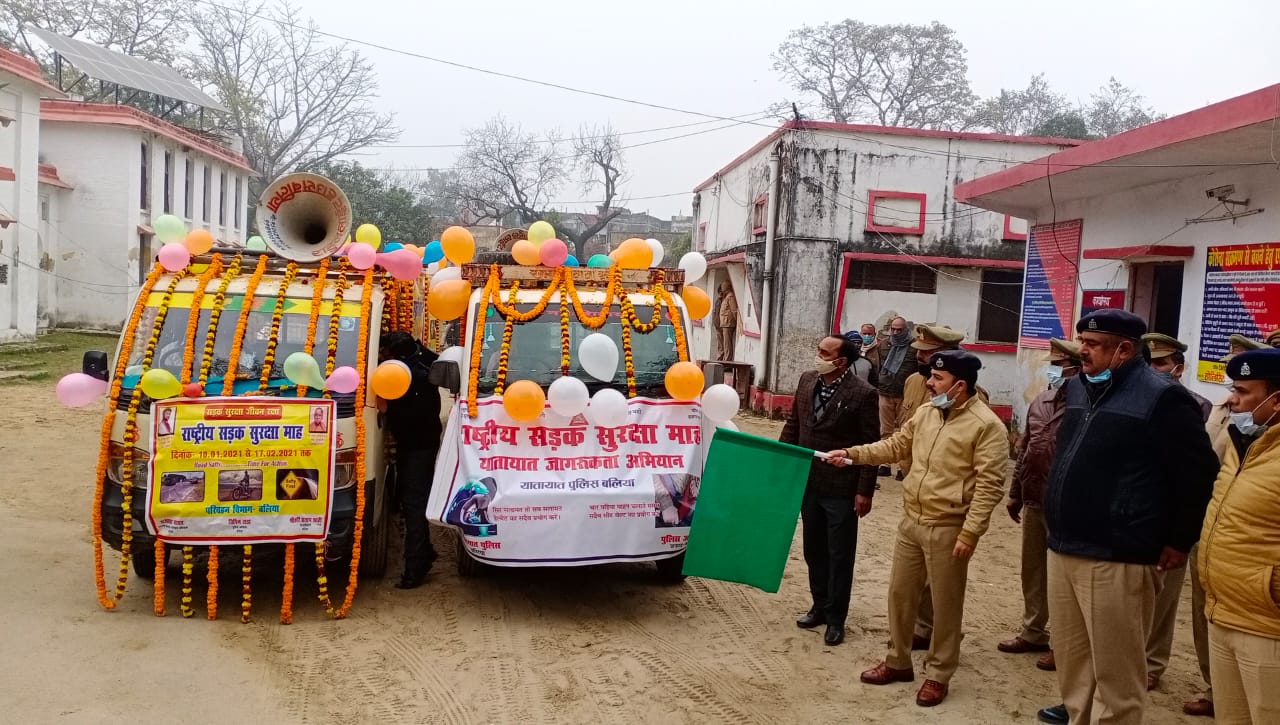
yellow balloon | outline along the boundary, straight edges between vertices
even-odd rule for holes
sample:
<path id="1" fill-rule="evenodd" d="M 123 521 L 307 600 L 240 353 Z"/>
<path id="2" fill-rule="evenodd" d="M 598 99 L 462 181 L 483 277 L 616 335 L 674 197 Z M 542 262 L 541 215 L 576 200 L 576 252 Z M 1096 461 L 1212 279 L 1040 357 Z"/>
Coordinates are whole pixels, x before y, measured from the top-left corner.
<path id="1" fill-rule="evenodd" d="M 470 231 L 460 226 L 451 226 L 444 230 L 439 239 L 446 258 L 459 265 L 471 262 L 475 254 L 475 240 Z"/>
<path id="2" fill-rule="evenodd" d="M 672 364 L 665 376 L 665 386 L 668 392 L 674 399 L 682 401 L 693 401 L 702 393 L 705 383 L 704 373 L 695 363 L 685 361 Z"/>
<path id="3" fill-rule="evenodd" d="M 527 234 L 527 239 L 534 244 L 535 248 L 542 242 L 555 237 L 555 229 L 551 224 L 545 221 L 537 221 L 529 226 Z"/>
<path id="4" fill-rule="evenodd" d="M 374 371 L 371 381 L 372 388 L 379 397 L 388 400 L 393 400 L 403 397 L 411 387 L 412 379 L 411 371 L 405 363 L 397 360 L 392 360 L 380 364 Z"/>
<path id="5" fill-rule="evenodd" d="M 707 316 L 711 310 L 712 303 L 710 298 L 704 290 L 694 286 L 685 286 L 682 290 L 681 295 L 684 301 L 689 314 L 692 319 L 701 319 Z"/>
<path id="6" fill-rule="evenodd" d="M 356 230 L 355 235 L 356 242 L 372 245 L 376 250 L 381 244 L 382 240 L 382 236 L 378 227 L 372 224 L 361 224 Z"/>
<path id="7" fill-rule="evenodd" d="M 640 269 L 648 269 L 654 256 L 652 250 L 643 239 L 633 238 L 624 241 L 616 251 L 616 258 L 621 268 Z"/>
<path id="8" fill-rule="evenodd" d="M 437 284 L 429 290 L 427 300 L 427 309 L 434 318 L 447 321 L 456 319 L 462 316 L 466 311 L 471 292 L 470 283 L 465 280 L 458 279 L 444 281 Z"/>
<path id="9" fill-rule="evenodd" d="M 505 410 L 513 419 L 523 422 L 535 420 L 541 415 L 545 407 L 546 399 L 542 388 L 535 382 L 528 380 L 519 380 L 508 386 L 503 395 L 503 405 Z"/>
<path id="10" fill-rule="evenodd" d="M 141 377 L 139 385 L 143 393 L 153 400 L 163 400 L 178 396 L 182 391 L 182 386 L 177 377 L 167 370 L 159 368 L 153 368 L 145 372 Z"/>
<path id="11" fill-rule="evenodd" d="M 519 240 L 513 245 L 511 251 L 513 256 L 517 263 L 526 266 L 533 266 L 539 264 L 540 256 L 537 246 L 528 240 Z"/>

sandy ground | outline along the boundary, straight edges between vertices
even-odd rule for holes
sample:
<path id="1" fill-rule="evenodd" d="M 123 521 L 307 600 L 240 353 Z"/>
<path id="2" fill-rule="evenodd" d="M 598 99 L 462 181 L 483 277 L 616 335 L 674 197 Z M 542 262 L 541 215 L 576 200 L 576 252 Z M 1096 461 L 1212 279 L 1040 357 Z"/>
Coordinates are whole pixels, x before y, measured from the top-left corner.
<path id="1" fill-rule="evenodd" d="M 792 622 L 809 604 L 798 538 L 779 594 L 716 581 L 692 579 L 676 587 L 655 582 L 651 566 L 633 565 L 557 570 L 503 570 L 481 579 L 460 579 L 454 572 L 449 533 L 436 531 L 436 546 L 444 553 L 427 586 L 407 593 L 392 588 L 393 578 L 362 583 L 351 619 L 331 622 L 315 604 L 313 585 L 300 576 L 295 625 L 277 625 L 279 573 L 265 570 L 255 579 L 255 621 L 245 626 L 234 616 L 238 586 L 224 586 L 220 621 L 176 616 L 180 574 L 170 565 L 168 617 L 151 616 L 151 584 L 134 578 L 119 610 L 104 612 L 94 598 L 89 519 L 100 412 L 58 409 L 50 386 L 5 388 L 11 424 L 0 431 L 6 474 L 0 486 L 0 580 L 6 587 L 0 602 L 0 699 L 8 722 L 275 723 L 383 722 L 436 723 L 645 722 L 795 722 L 980 723 L 1033 722 L 1036 708 L 1057 701 L 1055 676 L 1033 669 L 1034 655 L 1012 656 L 995 652 L 996 642 L 1015 633 L 1021 609 L 1017 585 L 1018 529 L 1000 510 L 971 567 L 962 662 L 947 702 L 932 711 L 915 706 L 915 686 L 864 687 L 857 674 L 881 657 L 887 633 L 885 606 L 892 529 L 899 517 L 899 485 L 885 478 L 874 510 L 863 523 L 848 643 L 837 648 L 823 647 L 819 633 L 798 630 Z M 1197 722 L 1180 714 L 1180 705 L 1197 687 L 1185 597 L 1172 665 L 1154 699 L 1149 722 Z M 777 424 L 744 419 L 744 430 L 776 436 Z"/>

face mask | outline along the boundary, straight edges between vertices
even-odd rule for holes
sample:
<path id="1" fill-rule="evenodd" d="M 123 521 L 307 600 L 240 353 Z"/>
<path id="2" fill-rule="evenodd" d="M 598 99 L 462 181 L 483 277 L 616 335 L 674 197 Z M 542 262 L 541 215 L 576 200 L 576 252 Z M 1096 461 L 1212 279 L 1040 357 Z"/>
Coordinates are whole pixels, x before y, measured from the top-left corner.
<path id="1" fill-rule="evenodd" d="M 1271 420 L 1275 418 L 1275 414 L 1264 424 L 1259 424 L 1254 422 L 1254 414 L 1258 408 L 1271 399 L 1276 394 L 1273 394 L 1262 401 L 1251 411 L 1236 413 L 1231 413 L 1230 417 L 1231 423 L 1239 430 L 1241 434 L 1248 437 L 1252 437 L 1260 435 L 1266 431 L 1269 427 Z"/>
<path id="2" fill-rule="evenodd" d="M 1174 381 L 1175 376 L 1175 372 L 1180 366 L 1175 366 L 1175 368 L 1170 370 L 1162 371 L 1153 371 L 1160 377 L 1165 380 Z"/>
<path id="3" fill-rule="evenodd" d="M 1065 379 L 1063 376 L 1064 367 L 1060 365 L 1048 365 L 1045 372 L 1048 379 L 1048 383 L 1051 388 L 1059 388 Z"/>
<path id="4" fill-rule="evenodd" d="M 864 344 L 869 345 L 874 343 L 877 337 L 873 334 L 862 334 L 861 338 Z"/>
<path id="5" fill-rule="evenodd" d="M 945 392 L 939 394 L 932 397 L 930 401 L 932 405 L 942 410 L 946 410 L 952 407 L 955 401 L 949 397 L 950 392 L 955 389 L 955 388 L 958 383 Z"/>
<path id="6" fill-rule="evenodd" d="M 832 374 L 837 368 L 836 362 L 827 360 L 817 356 L 815 364 L 815 370 L 822 375 Z"/>
<path id="7" fill-rule="evenodd" d="M 1111 366 L 1114 362 L 1116 353 L 1118 352 L 1118 348 L 1114 349 L 1110 360 L 1106 369 L 1095 375 L 1090 375 L 1086 373 L 1085 377 L 1088 382 L 1094 384 L 1107 382 L 1112 379 L 1112 373 Z"/>

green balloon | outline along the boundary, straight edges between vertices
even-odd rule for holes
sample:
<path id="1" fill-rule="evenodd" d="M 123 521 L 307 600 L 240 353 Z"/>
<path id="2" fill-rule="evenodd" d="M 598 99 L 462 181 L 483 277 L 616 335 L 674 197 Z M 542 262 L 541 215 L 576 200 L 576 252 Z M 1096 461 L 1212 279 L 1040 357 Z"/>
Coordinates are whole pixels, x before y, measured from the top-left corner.
<path id="1" fill-rule="evenodd" d="M 266 251 L 268 248 L 262 237 L 256 235 L 249 238 L 246 243 L 246 249 L 252 251 Z"/>
<path id="2" fill-rule="evenodd" d="M 165 214 L 156 218 L 153 223 L 154 232 L 159 241 L 163 243 L 180 242 L 185 238 L 187 233 L 186 226 L 182 219 L 172 214 Z"/>
<path id="3" fill-rule="evenodd" d="M 588 261 L 587 266 L 597 268 L 607 268 L 612 266 L 614 261 L 608 255 L 600 254 L 595 254 Z"/>

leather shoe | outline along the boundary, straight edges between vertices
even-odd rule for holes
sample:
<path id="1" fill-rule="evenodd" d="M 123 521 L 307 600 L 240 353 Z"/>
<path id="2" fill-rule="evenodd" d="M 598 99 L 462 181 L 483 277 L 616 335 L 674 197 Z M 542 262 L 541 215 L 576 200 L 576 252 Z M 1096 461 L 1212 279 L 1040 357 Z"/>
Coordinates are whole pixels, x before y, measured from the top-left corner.
<path id="1" fill-rule="evenodd" d="M 812 609 L 796 620 L 796 626 L 803 629 L 811 629 L 826 623 L 825 616 L 822 612 Z"/>
<path id="2" fill-rule="evenodd" d="M 881 662 L 873 668 L 862 673 L 860 677 L 861 682 L 874 685 L 885 685 L 896 682 L 910 682 L 914 680 L 914 669 L 895 669 L 888 666 L 886 662 Z"/>
<path id="3" fill-rule="evenodd" d="M 1199 698 L 1184 704 L 1183 709 L 1184 713 L 1191 716 L 1210 717 L 1215 717 L 1214 703 L 1210 700 L 1203 698 Z"/>
<path id="4" fill-rule="evenodd" d="M 1056 705 L 1058 706 L 1047 707 L 1038 711 L 1037 716 L 1038 721 L 1042 723 L 1047 723 L 1051 725 L 1064 725 L 1069 722 L 1069 715 L 1065 705 Z"/>
<path id="5" fill-rule="evenodd" d="M 829 624 L 825 630 L 824 639 L 824 643 L 829 646 L 836 646 L 842 643 L 845 638 L 845 629 L 843 625 L 835 624 Z"/>
<path id="6" fill-rule="evenodd" d="M 1036 652 L 1050 652 L 1050 647 L 1046 644 L 1035 644 L 1028 641 L 1019 636 L 998 643 L 997 648 L 1000 652 L 1012 654 L 1018 654 Z"/>
<path id="7" fill-rule="evenodd" d="M 398 589 L 406 590 L 418 588 L 423 585 L 428 575 L 425 572 L 420 574 L 413 574 L 407 573 L 403 574 L 401 578 L 394 586 Z"/>
<path id="8" fill-rule="evenodd" d="M 1157 689 L 1160 683 L 1160 675 L 1148 674 L 1146 682 L 1147 690 L 1150 691 Z"/>
<path id="9" fill-rule="evenodd" d="M 932 680 L 926 680 L 920 689 L 917 694 L 916 701 L 917 705 L 923 707 L 933 707 L 943 702 L 947 695 L 949 690 L 949 685 Z"/>
<path id="10" fill-rule="evenodd" d="M 892 470 L 890 466 L 885 465 L 881 465 L 877 470 L 877 476 L 887 477 L 892 475 Z"/>
<path id="11" fill-rule="evenodd" d="M 1056 671 L 1056 663 L 1053 651 L 1050 651 L 1038 658 L 1035 666 L 1039 669 L 1046 671 Z"/>

